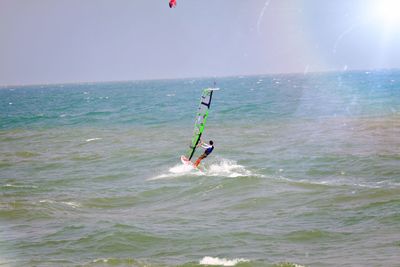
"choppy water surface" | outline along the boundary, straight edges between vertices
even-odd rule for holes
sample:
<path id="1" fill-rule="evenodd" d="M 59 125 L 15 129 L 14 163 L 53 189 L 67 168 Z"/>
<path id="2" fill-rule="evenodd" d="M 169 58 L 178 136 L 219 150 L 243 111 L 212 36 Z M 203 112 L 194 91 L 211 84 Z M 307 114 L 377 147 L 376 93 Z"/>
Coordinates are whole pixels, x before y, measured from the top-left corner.
<path id="1" fill-rule="evenodd" d="M 179 158 L 187 149 L 191 136 L 195 112 L 202 88 L 212 85 L 213 80 L 181 80 L 9 87 L 0 89 L 0 266 L 196 266 L 200 265 L 249 266 L 399 266 L 400 256 L 400 72 L 354 72 L 321 74 L 233 77 L 216 80 L 221 90 L 215 93 L 204 139 L 214 139 L 216 146 L 214 153 L 204 161 L 199 171 L 181 165 Z"/>

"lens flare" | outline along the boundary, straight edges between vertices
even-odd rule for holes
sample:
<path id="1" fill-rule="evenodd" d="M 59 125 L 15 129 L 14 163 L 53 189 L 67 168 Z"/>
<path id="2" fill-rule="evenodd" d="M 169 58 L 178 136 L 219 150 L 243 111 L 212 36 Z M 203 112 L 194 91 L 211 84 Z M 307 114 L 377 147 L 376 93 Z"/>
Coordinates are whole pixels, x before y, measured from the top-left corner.
<path id="1" fill-rule="evenodd" d="M 398 0 L 381 0 L 379 1 L 373 1 L 373 3 L 370 11 L 372 15 L 371 17 L 378 23 L 384 24 L 383 25 L 383 26 L 394 29 L 400 29 L 400 18 L 399 14 L 400 6 L 400 1 Z"/>

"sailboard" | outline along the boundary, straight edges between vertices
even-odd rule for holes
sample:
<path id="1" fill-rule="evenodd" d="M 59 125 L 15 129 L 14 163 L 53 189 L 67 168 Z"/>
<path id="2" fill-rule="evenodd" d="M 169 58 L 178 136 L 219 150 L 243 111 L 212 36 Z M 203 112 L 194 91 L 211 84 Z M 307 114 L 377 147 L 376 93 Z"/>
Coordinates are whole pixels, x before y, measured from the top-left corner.
<path id="1" fill-rule="evenodd" d="M 203 90 L 196 116 L 193 135 L 191 141 L 187 155 L 188 156 L 181 156 L 181 161 L 185 164 L 194 166 L 191 160 L 193 156 L 200 141 L 203 131 L 204 133 L 205 126 L 211 105 L 212 97 L 214 91 L 219 90 L 219 88 L 207 88 Z"/>

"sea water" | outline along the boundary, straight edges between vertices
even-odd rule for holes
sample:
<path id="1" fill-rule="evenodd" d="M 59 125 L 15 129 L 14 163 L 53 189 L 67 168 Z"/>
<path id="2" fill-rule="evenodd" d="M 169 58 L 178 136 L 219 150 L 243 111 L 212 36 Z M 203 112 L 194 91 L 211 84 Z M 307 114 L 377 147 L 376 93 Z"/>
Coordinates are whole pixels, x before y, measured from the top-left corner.
<path id="1" fill-rule="evenodd" d="M 202 89 L 213 85 L 214 79 L 191 79 L 22 86 L 8 86 L 0 88 L 0 266 L 200 266 L 204 265 L 241 266 L 400 266 L 400 71 L 374 71 L 312 74 L 269 75 L 219 78 L 215 79 L 220 90 L 215 92 L 203 140 L 214 140 L 216 150 L 195 170 L 180 163 L 180 155 L 187 154 Z"/>

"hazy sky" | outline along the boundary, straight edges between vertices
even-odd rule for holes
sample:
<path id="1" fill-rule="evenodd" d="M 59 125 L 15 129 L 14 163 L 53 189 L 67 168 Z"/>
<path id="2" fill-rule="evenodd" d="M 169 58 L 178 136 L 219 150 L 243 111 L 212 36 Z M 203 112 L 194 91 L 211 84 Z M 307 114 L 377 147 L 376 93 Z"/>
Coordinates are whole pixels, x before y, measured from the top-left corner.
<path id="1" fill-rule="evenodd" d="M 168 8 L 168 0 L 0 0 L 0 85 L 148 79 L 217 76 L 337 70 L 390 68 L 400 68 L 400 20 L 397 12 L 400 6 L 400 0 L 185 0 L 177 0 L 177 7 L 173 9 Z"/>

